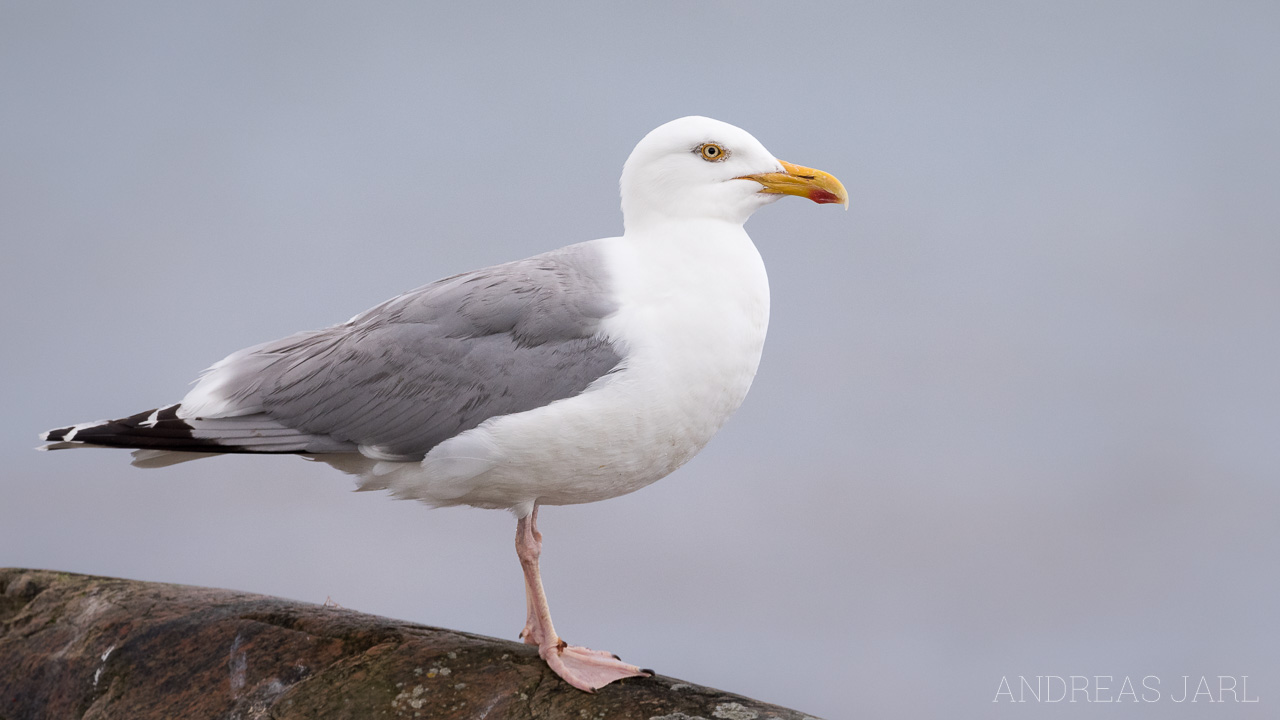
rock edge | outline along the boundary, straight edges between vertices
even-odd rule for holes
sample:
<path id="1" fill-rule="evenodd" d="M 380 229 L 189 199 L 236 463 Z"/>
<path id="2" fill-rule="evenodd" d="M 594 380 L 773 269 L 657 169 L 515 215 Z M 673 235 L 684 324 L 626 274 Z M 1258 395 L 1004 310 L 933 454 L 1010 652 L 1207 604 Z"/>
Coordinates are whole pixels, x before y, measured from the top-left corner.
<path id="1" fill-rule="evenodd" d="M 222 718 L 290 720 L 297 718 L 475 718 L 536 720 L 566 718 L 661 720 L 812 720 L 802 713 L 663 676 L 626 679 L 588 695 L 572 688 L 555 676 L 529 645 L 364 614 L 350 610 L 234 591 L 29 569 L 0 569 L 0 720 L 127 717 L 139 720 Z"/>

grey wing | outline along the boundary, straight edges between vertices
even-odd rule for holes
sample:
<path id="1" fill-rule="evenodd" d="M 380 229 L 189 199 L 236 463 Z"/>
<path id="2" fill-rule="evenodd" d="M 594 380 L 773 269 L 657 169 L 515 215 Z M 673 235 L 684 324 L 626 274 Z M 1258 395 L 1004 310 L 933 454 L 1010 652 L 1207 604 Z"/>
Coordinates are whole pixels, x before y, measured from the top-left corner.
<path id="1" fill-rule="evenodd" d="M 587 242 L 535 257 L 454 276 L 402 295 L 339 325 L 241 351 L 212 368 L 182 404 L 179 414 L 189 417 L 262 417 L 311 436 L 360 446 L 377 458 L 402 460 L 421 459 L 434 446 L 493 417 L 530 410 L 583 392 L 592 383 L 620 366 L 622 353 L 600 333 L 601 321 L 617 308 L 609 293 L 609 281 L 597 247 Z"/>

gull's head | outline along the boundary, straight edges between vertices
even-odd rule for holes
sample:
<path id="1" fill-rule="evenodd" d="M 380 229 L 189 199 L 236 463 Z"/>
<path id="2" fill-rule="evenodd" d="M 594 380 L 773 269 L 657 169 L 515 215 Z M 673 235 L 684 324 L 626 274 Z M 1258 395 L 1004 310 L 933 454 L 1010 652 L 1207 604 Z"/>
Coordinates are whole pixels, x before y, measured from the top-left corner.
<path id="1" fill-rule="evenodd" d="M 671 121 L 651 131 L 640 141 L 626 161 L 620 183 L 625 227 L 636 228 L 669 220 L 714 219 L 743 224 L 755 210 L 786 195 L 804 196 L 818 203 L 841 203 L 847 208 L 847 193 L 839 181 L 830 174 L 778 160 L 754 137 L 738 127 L 706 117 L 692 116 Z"/>

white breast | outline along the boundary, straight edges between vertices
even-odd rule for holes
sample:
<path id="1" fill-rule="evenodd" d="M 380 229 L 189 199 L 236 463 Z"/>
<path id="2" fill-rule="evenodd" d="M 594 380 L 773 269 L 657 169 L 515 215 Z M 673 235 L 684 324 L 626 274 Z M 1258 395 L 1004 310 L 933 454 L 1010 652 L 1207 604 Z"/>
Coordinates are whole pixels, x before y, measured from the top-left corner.
<path id="1" fill-rule="evenodd" d="M 769 312 L 768 282 L 761 257 L 740 225 L 706 220 L 598 242 L 608 262 L 620 309 L 605 321 L 604 333 L 625 350 L 624 369 L 606 376 L 580 395 L 538 409 L 495 419 L 437 446 L 411 474 L 398 469 L 389 483 L 397 494 L 436 503 L 527 509 L 535 500 L 544 504 L 570 504 L 596 501 L 631 492 L 664 477 L 695 455 L 742 403 L 754 377 L 765 338 Z"/>

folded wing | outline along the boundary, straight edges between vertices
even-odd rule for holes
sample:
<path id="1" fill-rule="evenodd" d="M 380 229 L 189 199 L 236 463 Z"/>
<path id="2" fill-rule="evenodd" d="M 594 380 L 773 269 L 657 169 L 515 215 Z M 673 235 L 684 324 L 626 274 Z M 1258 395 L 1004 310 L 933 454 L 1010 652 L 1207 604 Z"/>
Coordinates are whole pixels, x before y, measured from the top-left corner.
<path id="1" fill-rule="evenodd" d="M 457 275 L 406 293 L 334 327 L 300 334 L 240 351 L 211 367 L 180 404 L 118 420 L 89 423 L 48 432 L 44 438 L 65 448 L 66 443 L 212 452 L 359 452 L 379 460 L 420 460 L 432 447 L 493 417 L 525 411 L 580 394 L 605 375 L 622 367 L 623 350 L 601 334 L 601 321 L 615 310 L 605 270 L 594 243 L 584 243 L 524 260 Z"/>

